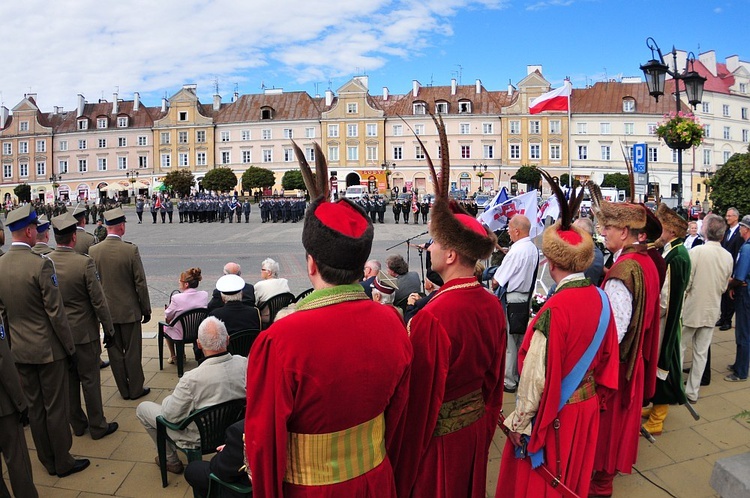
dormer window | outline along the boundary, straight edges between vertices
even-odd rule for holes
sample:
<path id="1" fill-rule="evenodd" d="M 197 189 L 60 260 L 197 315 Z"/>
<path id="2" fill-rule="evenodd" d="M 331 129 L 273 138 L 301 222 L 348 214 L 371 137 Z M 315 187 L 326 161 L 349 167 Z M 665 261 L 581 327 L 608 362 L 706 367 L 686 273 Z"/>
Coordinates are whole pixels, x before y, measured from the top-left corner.
<path id="1" fill-rule="evenodd" d="M 88 128 L 88 120 L 84 118 L 85 119 L 79 119 L 77 122 L 77 129 L 80 130 L 87 130 Z"/>
<path id="2" fill-rule="evenodd" d="M 178 120 L 183 122 L 188 120 L 188 112 L 186 111 L 180 111 L 178 114 Z"/>
<path id="3" fill-rule="evenodd" d="M 108 122 L 107 118 L 97 118 L 97 128 L 100 129 L 106 129 L 108 126 Z"/>
<path id="4" fill-rule="evenodd" d="M 347 106 L 347 114 L 357 114 L 358 110 L 358 108 L 357 103 L 348 103 Z"/>
<path id="5" fill-rule="evenodd" d="M 447 102 L 436 102 L 435 107 L 435 112 L 438 114 L 447 114 L 448 112 L 449 107 Z"/>
<path id="6" fill-rule="evenodd" d="M 118 117 L 117 122 L 117 126 L 120 128 L 124 128 L 128 127 L 128 117 L 126 116 L 121 116 L 123 117 Z"/>
<path id="7" fill-rule="evenodd" d="M 273 119 L 273 115 L 274 113 L 272 108 L 270 107 L 264 107 L 262 108 L 261 109 L 261 120 L 269 120 Z"/>
<path id="8" fill-rule="evenodd" d="M 631 98 L 625 98 L 627 99 L 623 99 L 623 112 L 630 113 L 636 112 L 635 111 L 635 100 Z"/>
<path id="9" fill-rule="evenodd" d="M 458 105 L 459 105 L 459 113 L 463 114 L 470 113 L 472 112 L 471 107 L 471 102 L 469 101 L 460 101 Z"/>
<path id="10" fill-rule="evenodd" d="M 413 103 L 413 114 L 416 115 L 425 115 L 426 113 L 426 104 L 423 102 L 417 102 Z"/>

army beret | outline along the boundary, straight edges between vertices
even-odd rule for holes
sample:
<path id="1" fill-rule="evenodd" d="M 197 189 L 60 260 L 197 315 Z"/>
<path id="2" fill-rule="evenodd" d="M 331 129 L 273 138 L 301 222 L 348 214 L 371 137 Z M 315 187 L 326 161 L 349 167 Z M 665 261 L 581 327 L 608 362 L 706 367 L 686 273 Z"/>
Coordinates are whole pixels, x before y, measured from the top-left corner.
<path id="1" fill-rule="evenodd" d="M 25 204 L 9 213 L 6 219 L 6 223 L 10 231 L 12 232 L 26 228 L 28 225 L 33 224 L 38 225 L 39 223 L 36 212 L 32 207 L 31 204 Z"/>
<path id="2" fill-rule="evenodd" d="M 125 214 L 122 208 L 115 208 L 104 212 L 105 225 L 110 226 L 116 225 L 120 223 L 126 222 Z"/>
<path id="3" fill-rule="evenodd" d="M 243 290 L 246 284 L 244 280 L 239 276 L 235 274 L 229 274 L 225 275 L 218 279 L 216 286 L 217 290 L 223 294 L 231 295 L 239 292 Z"/>
<path id="4" fill-rule="evenodd" d="M 50 228 L 50 221 L 46 218 L 47 217 L 43 215 L 38 218 L 37 231 L 38 233 L 42 233 L 46 231 Z"/>
<path id="5" fill-rule="evenodd" d="M 65 235 L 76 231 L 77 221 L 69 212 L 67 212 L 55 217 L 51 221 L 55 234 L 60 235 Z"/>

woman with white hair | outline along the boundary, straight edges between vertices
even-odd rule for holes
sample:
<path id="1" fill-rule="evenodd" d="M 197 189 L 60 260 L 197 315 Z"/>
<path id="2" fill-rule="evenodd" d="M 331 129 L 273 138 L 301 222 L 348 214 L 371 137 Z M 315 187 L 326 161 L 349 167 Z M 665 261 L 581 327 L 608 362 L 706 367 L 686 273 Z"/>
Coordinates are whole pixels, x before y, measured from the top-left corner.
<path id="1" fill-rule="evenodd" d="M 279 271 L 279 263 L 269 257 L 261 263 L 261 280 L 254 285 L 256 304 L 259 308 L 269 299 L 279 294 L 291 292 L 287 279 L 278 277 Z"/>

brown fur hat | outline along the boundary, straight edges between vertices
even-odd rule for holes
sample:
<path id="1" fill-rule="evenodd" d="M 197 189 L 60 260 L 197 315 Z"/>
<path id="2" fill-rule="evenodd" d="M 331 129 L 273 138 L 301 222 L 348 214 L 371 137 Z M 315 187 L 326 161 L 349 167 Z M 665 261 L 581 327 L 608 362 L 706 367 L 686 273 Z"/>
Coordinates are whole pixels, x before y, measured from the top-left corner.
<path id="1" fill-rule="evenodd" d="M 542 249 L 545 257 L 564 270 L 575 272 L 582 272 L 590 266 L 594 258 L 594 245 L 592 237 L 586 232 L 578 227 L 571 225 L 568 230 L 563 230 L 559 219 L 555 224 L 551 225 L 544 231 Z"/>
<path id="2" fill-rule="evenodd" d="M 657 209 L 656 215 L 663 227 L 674 232 L 677 238 L 685 238 L 686 234 L 687 234 L 688 222 L 673 210 L 663 203 L 660 203 Z"/>
<path id="3" fill-rule="evenodd" d="M 612 226 L 620 228 L 628 227 L 626 228 L 642 229 L 646 224 L 646 216 L 645 208 L 638 204 L 624 203 L 611 203 L 607 201 L 602 201 L 598 209 L 594 209 L 594 213 L 599 223 L 603 226 Z"/>
<path id="4" fill-rule="evenodd" d="M 444 246 L 453 249 L 467 258 L 474 260 L 485 259 L 492 253 L 497 241 L 496 236 L 478 221 L 469 215 L 459 210 L 458 206 L 451 206 L 456 203 L 439 197 L 433 204 L 431 212 L 430 232 L 434 239 Z"/>

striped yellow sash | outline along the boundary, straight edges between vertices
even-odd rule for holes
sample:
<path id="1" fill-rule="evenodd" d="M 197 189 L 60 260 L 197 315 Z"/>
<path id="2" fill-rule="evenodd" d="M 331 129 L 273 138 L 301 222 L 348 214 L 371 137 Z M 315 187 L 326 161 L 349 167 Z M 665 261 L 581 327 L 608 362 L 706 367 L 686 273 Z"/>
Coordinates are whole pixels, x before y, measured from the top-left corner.
<path id="1" fill-rule="evenodd" d="M 385 458 L 385 445 L 384 434 L 385 430 L 384 415 L 380 414 L 376 418 L 351 428 L 327 434 L 306 434 L 288 433 L 286 472 L 283 481 L 295 484 L 313 486 L 340 483 L 362 475 L 378 466 Z"/>

